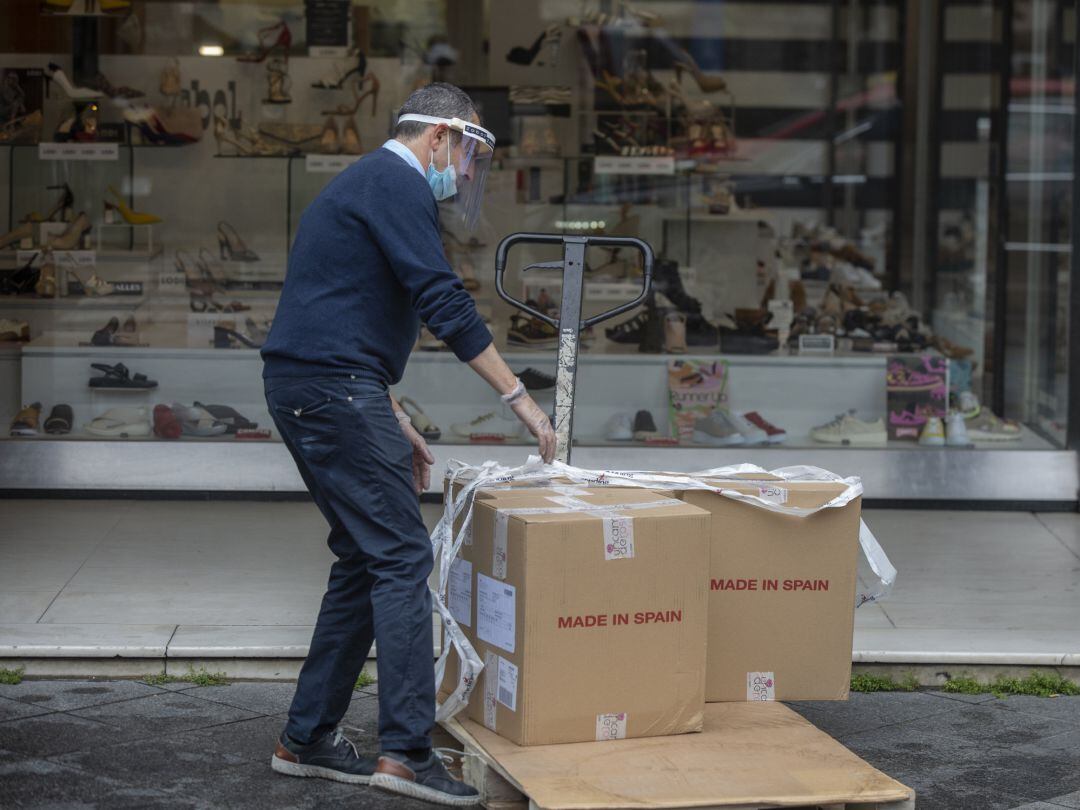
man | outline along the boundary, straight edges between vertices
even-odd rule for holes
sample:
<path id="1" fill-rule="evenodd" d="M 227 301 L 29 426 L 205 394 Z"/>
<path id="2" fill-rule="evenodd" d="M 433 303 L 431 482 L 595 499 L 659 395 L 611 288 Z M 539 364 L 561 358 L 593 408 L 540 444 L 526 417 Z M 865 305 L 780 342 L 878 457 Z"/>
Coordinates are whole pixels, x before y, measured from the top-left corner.
<path id="1" fill-rule="evenodd" d="M 441 243 L 437 199 L 456 197 L 468 225 L 475 221 L 494 138 L 482 128 L 470 97 L 453 85 L 433 84 L 413 92 L 401 109 L 394 137 L 337 176 L 305 211 L 300 223 L 272 329 L 263 349 L 265 397 L 276 425 L 316 503 L 330 525 L 329 545 L 336 558 L 285 727 L 271 761 L 274 771 L 378 787 L 447 805 L 477 804 L 477 791 L 450 777 L 430 742 L 435 706 L 431 605 L 427 581 L 433 565 L 432 548 L 419 511 L 418 494 L 429 486 L 432 454 L 387 389 L 401 378 L 421 322 L 489 383 L 536 437 L 544 460 L 552 459 L 556 440 L 549 421 L 498 354 L 470 296 L 447 262 Z M 380 758 L 362 757 L 338 728 L 374 639 L 378 644 Z"/>

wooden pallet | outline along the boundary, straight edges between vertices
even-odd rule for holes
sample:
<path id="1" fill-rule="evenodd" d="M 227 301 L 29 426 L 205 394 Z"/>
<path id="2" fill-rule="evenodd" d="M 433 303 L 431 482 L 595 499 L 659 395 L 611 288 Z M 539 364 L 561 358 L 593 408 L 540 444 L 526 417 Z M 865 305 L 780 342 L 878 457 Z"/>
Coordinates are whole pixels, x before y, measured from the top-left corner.
<path id="1" fill-rule="evenodd" d="M 435 743 L 465 750 L 461 777 L 478 789 L 488 810 L 677 810 L 681 808 L 737 810 L 762 810 L 779 807 L 827 810 L 915 810 L 915 792 L 877 770 L 790 709 L 778 703 L 707 704 L 704 733 L 674 737 L 529 747 L 519 747 L 472 721 L 456 719 L 443 724 L 447 738 Z"/>

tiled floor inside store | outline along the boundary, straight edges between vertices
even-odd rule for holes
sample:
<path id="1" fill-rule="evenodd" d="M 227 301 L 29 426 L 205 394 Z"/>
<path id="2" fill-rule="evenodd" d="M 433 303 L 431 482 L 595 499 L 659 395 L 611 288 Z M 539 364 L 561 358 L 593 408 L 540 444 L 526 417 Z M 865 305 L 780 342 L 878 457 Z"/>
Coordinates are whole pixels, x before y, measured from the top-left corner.
<path id="1" fill-rule="evenodd" d="M 0 656 L 77 656 L 87 651 L 143 658 L 251 655 L 287 658 L 303 656 L 331 562 L 322 518 L 311 503 L 106 500 L 4 500 L 0 510 Z M 868 510 L 864 516 L 900 573 L 894 593 L 886 603 L 859 608 L 853 649 L 855 661 L 895 663 L 1080 664 L 1080 514 Z M 425 516 L 433 523 L 440 507 L 425 505 Z"/>

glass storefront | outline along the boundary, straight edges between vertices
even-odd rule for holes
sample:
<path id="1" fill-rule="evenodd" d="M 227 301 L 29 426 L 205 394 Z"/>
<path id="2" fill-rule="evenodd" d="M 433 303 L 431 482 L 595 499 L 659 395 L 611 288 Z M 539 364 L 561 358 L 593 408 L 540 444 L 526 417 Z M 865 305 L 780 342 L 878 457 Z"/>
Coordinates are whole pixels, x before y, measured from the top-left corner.
<path id="1" fill-rule="evenodd" d="M 494 293 L 494 253 L 500 240 L 514 231 L 638 237 L 650 243 L 657 255 L 655 291 L 644 307 L 583 333 L 574 434 L 578 445 L 655 448 L 654 468 L 679 448 L 738 448 L 768 467 L 767 448 L 876 448 L 947 454 L 955 448 L 1053 450 L 1069 444 L 1069 336 L 1074 145 L 1075 4 L 1048 0 L 918 3 L 884 0 L 842 2 L 359 0 L 157 2 L 153 0 L 12 0 L 0 50 L 0 346 L 0 415 L 11 428 L 4 441 L 278 442 L 262 396 L 258 347 L 271 327 L 290 245 L 303 211 L 330 179 L 386 139 L 405 96 L 430 81 L 450 81 L 469 91 L 498 142 L 479 229 L 467 233 L 449 208 L 442 219 L 446 252 L 506 356 L 543 406 L 553 406 L 555 332 L 514 310 Z M 526 444 L 489 390 L 423 329 L 397 395 L 436 445 Z M 627 251 L 594 246 L 587 254 L 585 316 L 634 298 L 640 288 L 641 260 Z M 555 312 L 562 292 L 558 269 L 523 267 L 562 258 L 560 249 L 514 249 L 506 279 L 515 295 Z"/>

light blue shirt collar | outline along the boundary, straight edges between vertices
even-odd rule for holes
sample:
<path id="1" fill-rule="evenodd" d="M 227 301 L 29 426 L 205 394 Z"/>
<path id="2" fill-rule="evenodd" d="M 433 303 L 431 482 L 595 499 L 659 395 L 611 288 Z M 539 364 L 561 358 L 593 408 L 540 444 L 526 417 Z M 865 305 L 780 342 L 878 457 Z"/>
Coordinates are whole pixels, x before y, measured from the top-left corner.
<path id="1" fill-rule="evenodd" d="M 393 152 L 418 171 L 422 176 L 426 177 L 424 169 L 415 155 L 409 148 L 399 141 L 395 139 L 389 139 L 381 146 Z"/>

